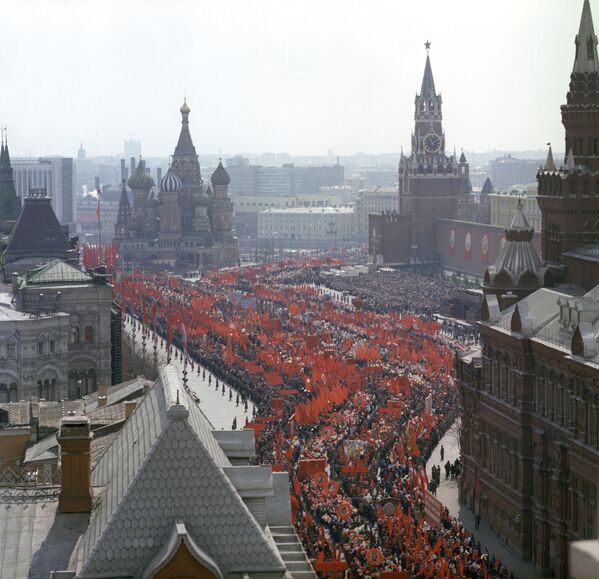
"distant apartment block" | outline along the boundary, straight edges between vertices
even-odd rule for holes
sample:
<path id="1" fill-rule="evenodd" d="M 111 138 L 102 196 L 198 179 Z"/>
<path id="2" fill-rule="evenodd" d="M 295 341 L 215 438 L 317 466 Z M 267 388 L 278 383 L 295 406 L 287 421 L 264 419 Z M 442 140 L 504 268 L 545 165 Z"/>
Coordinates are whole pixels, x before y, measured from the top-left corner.
<path id="1" fill-rule="evenodd" d="M 508 155 L 494 160 L 489 163 L 489 176 L 496 190 L 506 190 L 511 188 L 516 185 L 521 185 L 534 182 L 539 168 L 544 162 L 540 160 L 522 160 Z"/>
<path id="2" fill-rule="evenodd" d="M 226 166 L 231 178 L 230 190 L 231 194 L 254 195 L 266 195 L 273 194 L 290 195 L 310 193 L 318 193 L 320 187 L 325 187 L 342 185 L 344 180 L 344 167 L 338 164 L 331 166 L 309 167 L 298 167 L 291 163 L 278 167 L 251 166 L 244 163 L 244 158 L 233 158 L 234 164 Z"/>
<path id="3" fill-rule="evenodd" d="M 30 189 L 45 189 L 47 196 L 52 199 L 52 207 L 60 222 L 64 224 L 72 224 L 75 220 L 75 183 L 73 158 L 67 157 L 46 157 L 37 159 L 21 158 L 14 158 L 12 162 L 15 186 L 17 193 L 21 200 L 27 197 Z"/>

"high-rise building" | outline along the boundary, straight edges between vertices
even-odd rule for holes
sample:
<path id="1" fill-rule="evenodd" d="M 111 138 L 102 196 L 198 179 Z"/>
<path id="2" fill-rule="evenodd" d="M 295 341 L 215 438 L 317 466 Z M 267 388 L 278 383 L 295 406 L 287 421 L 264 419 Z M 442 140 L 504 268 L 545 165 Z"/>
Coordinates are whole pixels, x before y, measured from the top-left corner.
<path id="1" fill-rule="evenodd" d="M 73 159 L 69 157 L 45 157 L 36 159 L 22 158 L 13 159 L 14 180 L 17 193 L 21 201 L 27 197 L 30 189 L 45 189 L 46 193 L 51 199 L 53 209 L 60 222 L 64 224 L 73 224 L 75 220 L 75 188 Z"/>
<path id="2" fill-rule="evenodd" d="M 130 138 L 130 139 L 124 141 L 124 156 L 128 158 L 133 157 L 138 158 L 141 154 L 141 141 L 139 140 Z"/>
<path id="3" fill-rule="evenodd" d="M 230 189 L 232 193 L 243 195 L 266 195 L 275 194 L 284 195 L 307 194 L 316 194 L 321 187 L 338 186 L 343 185 L 345 171 L 343 166 L 338 163 L 332 166 L 320 166 L 302 167 L 296 166 L 292 163 L 286 163 L 279 167 L 250 166 L 232 159 L 234 164 L 226 166 L 231 178 Z"/>

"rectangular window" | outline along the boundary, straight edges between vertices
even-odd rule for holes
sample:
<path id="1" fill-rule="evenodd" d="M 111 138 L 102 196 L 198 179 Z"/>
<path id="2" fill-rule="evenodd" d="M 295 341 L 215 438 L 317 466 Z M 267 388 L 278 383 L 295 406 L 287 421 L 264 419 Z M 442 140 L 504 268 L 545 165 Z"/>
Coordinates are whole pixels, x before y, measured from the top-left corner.
<path id="1" fill-rule="evenodd" d="M 10 358 L 14 358 L 16 354 L 16 348 L 15 344 L 8 344 L 7 347 L 7 357 Z"/>
<path id="2" fill-rule="evenodd" d="M 55 340 L 51 340 L 50 343 L 50 353 L 53 354 L 55 353 L 55 349 L 56 343 L 55 345 Z"/>
<path id="3" fill-rule="evenodd" d="M 94 341 L 94 330 L 93 326 L 86 326 L 85 329 L 85 343 L 88 344 L 92 344 Z"/>
<path id="4" fill-rule="evenodd" d="M 38 355 L 43 355 L 44 353 L 44 345 L 43 341 L 39 341 L 38 344 Z"/>

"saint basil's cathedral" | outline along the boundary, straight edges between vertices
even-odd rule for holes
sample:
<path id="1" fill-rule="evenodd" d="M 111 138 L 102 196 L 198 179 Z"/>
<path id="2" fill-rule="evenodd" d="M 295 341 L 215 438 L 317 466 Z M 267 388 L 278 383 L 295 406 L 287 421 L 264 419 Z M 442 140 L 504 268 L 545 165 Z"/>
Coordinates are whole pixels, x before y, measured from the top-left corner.
<path id="1" fill-rule="evenodd" d="M 180 272 L 237 265 L 239 257 L 238 243 L 233 230 L 233 205 L 228 195 L 230 178 L 221 161 L 212 175 L 209 184 L 204 183 L 198 158 L 189 129 L 190 108 L 185 100 L 180 110 L 182 117 L 182 126 L 169 169 L 157 187 L 142 159 L 127 182 L 133 194 L 131 204 L 124 182 L 119 206 L 114 239 L 118 244 L 122 267 L 135 267 L 156 271 L 166 270 Z"/>

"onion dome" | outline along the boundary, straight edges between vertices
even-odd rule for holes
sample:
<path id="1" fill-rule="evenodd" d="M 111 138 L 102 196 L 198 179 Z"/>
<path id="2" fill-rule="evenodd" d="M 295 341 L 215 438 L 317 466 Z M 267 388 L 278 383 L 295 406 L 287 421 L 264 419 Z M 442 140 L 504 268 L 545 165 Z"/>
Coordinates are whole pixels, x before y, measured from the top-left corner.
<path id="1" fill-rule="evenodd" d="M 228 173 L 222 164 L 222 161 L 219 161 L 219 165 L 213 173 L 211 177 L 211 182 L 213 186 L 228 186 L 230 182 L 230 177 Z"/>
<path id="2" fill-rule="evenodd" d="M 154 181 L 149 172 L 145 167 L 144 163 L 140 162 L 137 167 L 135 174 L 130 177 L 128 181 L 128 184 L 131 190 L 137 190 L 148 191 L 155 185 Z"/>
<path id="3" fill-rule="evenodd" d="M 190 112 L 190 107 L 187 105 L 186 98 L 184 98 L 184 102 L 180 109 L 180 112 L 183 114 L 189 114 Z"/>
<path id="4" fill-rule="evenodd" d="M 181 190 L 182 184 L 180 179 L 170 168 L 167 172 L 162 178 L 160 182 L 160 192 L 172 192 L 176 193 Z"/>

